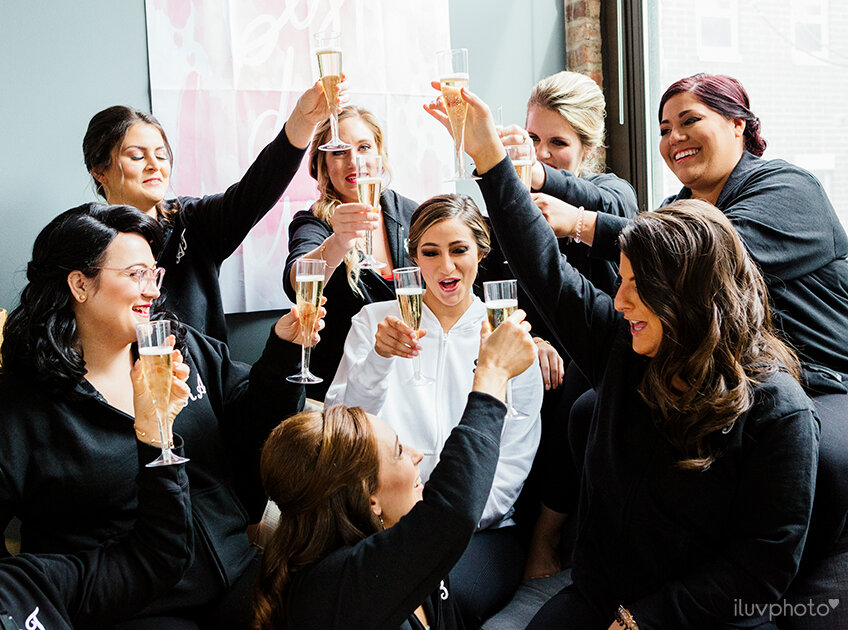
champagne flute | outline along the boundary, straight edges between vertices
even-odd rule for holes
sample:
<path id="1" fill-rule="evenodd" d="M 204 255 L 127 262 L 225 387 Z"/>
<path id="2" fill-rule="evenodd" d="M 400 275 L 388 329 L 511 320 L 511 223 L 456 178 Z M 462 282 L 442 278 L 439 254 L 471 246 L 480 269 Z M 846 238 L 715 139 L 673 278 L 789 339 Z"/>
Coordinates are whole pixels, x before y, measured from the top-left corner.
<path id="1" fill-rule="evenodd" d="M 395 289 L 402 320 L 417 333 L 419 329 L 422 316 L 424 290 L 419 267 L 407 267 L 393 270 Z M 420 356 L 413 356 L 414 377 L 408 383 L 417 387 L 434 383 L 434 379 L 421 375 Z"/>
<path id="2" fill-rule="evenodd" d="M 445 50 L 437 52 L 437 62 L 443 103 L 449 119 L 455 146 L 455 172 L 450 181 L 480 179 L 468 174 L 465 169 L 464 135 L 468 104 L 461 97 L 461 88 L 469 88 L 468 53 L 466 48 Z"/>
<path id="3" fill-rule="evenodd" d="M 336 32 L 323 32 L 315 35 L 317 45 L 316 52 L 322 86 L 330 111 L 331 138 L 328 143 L 317 147 L 321 150 L 326 151 L 347 150 L 353 148 L 348 144 L 344 143 L 338 136 L 338 92 L 337 85 L 341 82 L 342 70 L 342 51 L 340 45 L 340 34 Z"/>
<path id="4" fill-rule="evenodd" d="M 528 190 L 531 188 L 532 166 L 532 145 L 525 143 L 518 145 L 510 145 L 505 147 L 506 151 L 519 178 L 524 185 Z"/>
<path id="5" fill-rule="evenodd" d="M 162 452 L 158 458 L 145 466 L 152 467 L 183 463 L 189 460 L 172 452 L 173 437 L 172 426 L 168 419 L 172 376 L 172 356 L 173 348 L 167 341 L 170 334 L 170 320 L 159 320 L 136 324 L 136 329 L 139 353 L 143 376 L 150 391 L 157 419 Z"/>
<path id="6" fill-rule="evenodd" d="M 517 310 L 517 280 L 511 280 L 483 282 L 484 300 L 490 325 L 494 330 L 513 313 Z M 528 419 L 527 414 L 513 407 L 512 400 L 512 381 L 507 381 L 506 394 L 507 418 L 518 420 Z"/>
<path id="7" fill-rule="evenodd" d="M 356 155 L 356 179 L 359 202 L 375 212 L 380 212 L 380 200 L 382 189 L 382 179 L 383 173 L 382 156 L 374 154 Z M 373 256 L 373 231 L 367 230 L 365 236 L 365 256 L 360 262 L 360 269 L 379 269 L 387 265 Z"/>
<path id="8" fill-rule="evenodd" d="M 302 349 L 301 372 L 287 377 L 287 381 L 306 384 L 315 384 L 323 382 L 323 379 L 312 374 L 309 370 L 309 364 L 313 337 L 320 307 L 325 279 L 325 261 L 320 259 L 311 259 L 301 258 L 296 261 L 296 267 L 295 276 L 297 288 L 297 307 L 302 337 Z"/>

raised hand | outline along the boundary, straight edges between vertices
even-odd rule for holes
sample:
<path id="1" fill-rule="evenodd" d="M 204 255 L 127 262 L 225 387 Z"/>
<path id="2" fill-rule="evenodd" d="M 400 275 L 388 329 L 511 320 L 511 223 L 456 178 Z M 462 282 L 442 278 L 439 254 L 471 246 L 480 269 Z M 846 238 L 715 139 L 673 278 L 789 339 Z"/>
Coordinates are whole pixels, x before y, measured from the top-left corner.
<path id="1" fill-rule="evenodd" d="M 401 320 L 392 316 L 387 316 L 378 326 L 375 336 L 375 351 L 381 356 L 387 358 L 394 356 L 405 358 L 411 358 L 418 355 L 421 349 L 418 339 L 426 335 L 426 330 L 422 329 L 416 332 Z"/>
<path id="2" fill-rule="evenodd" d="M 305 148 L 310 142 L 316 126 L 330 117 L 330 109 L 325 98 L 321 81 L 318 80 L 300 96 L 286 124 L 286 134 L 292 144 L 299 148 Z M 349 85 L 345 80 L 336 85 L 339 95 L 339 109 L 343 108 L 349 101 L 348 89 Z"/>
<path id="3" fill-rule="evenodd" d="M 337 206 L 330 221 L 333 232 L 333 238 L 336 238 L 344 251 L 352 249 L 358 239 L 365 237 L 366 231 L 375 231 L 379 226 L 379 213 L 371 212 L 368 206 L 358 203 L 347 203 Z"/>
<path id="4" fill-rule="evenodd" d="M 574 236 L 576 232 L 576 226 L 580 209 L 560 199 L 543 193 L 532 193 L 531 197 L 538 207 L 558 238 L 569 237 Z"/>

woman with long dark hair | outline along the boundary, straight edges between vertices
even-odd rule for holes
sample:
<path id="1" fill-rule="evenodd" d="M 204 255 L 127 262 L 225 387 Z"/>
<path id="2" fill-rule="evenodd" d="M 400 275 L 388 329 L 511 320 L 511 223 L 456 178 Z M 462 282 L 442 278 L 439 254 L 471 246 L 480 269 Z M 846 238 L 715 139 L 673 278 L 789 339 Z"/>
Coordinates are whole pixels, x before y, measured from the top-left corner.
<path id="1" fill-rule="evenodd" d="M 0 380 L 0 445 L 0 528 L 16 515 L 22 522 L 22 551 L 71 553 L 97 546 L 128 532 L 135 521 L 137 496 L 134 483 L 138 470 L 132 415 L 131 367 L 136 356 L 136 324 L 150 320 L 164 272 L 154 264 L 163 242 L 161 228 L 153 218 L 131 207 L 88 204 L 66 211 L 49 223 L 36 238 L 19 306 L 9 315 L 2 347 L 3 368 Z M 280 420 L 301 408 L 304 389 L 285 380 L 298 366 L 300 331 L 295 313 L 287 313 L 274 325 L 262 357 L 251 367 L 231 360 L 226 345 L 182 326 L 177 330 L 177 345 L 191 371 L 189 402 L 176 421 L 175 430 L 184 438 L 192 496 L 195 545 L 192 563 L 183 579 L 144 611 L 143 618 L 123 627 L 248 627 L 248 593 L 259 563 L 246 535 L 246 525 L 258 521 L 266 502 L 258 475 L 258 454 L 264 438 Z"/>
<path id="2" fill-rule="evenodd" d="M 110 204 L 124 204 L 134 206 L 158 221 L 163 226 L 165 239 L 156 263 L 169 271 L 162 288 L 164 306 L 182 321 L 203 333 L 222 341 L 228 340 L 219 282 L 220 266 L 239 246 L 253 227 L 274 207 L 296 173 L 317 124 L 326 119 L 329 113 L 320 82 L 316 82 L 299 99 L 282 130 L 259 154 L 240 180 L 223 192 L 198 198 L 183 196 L 167 199 L 174 156 L 164 128 L 152 114 L 124 106 L 113 106 L 96 113 L 89 123 L 82 145 L 86 168 L 92 176 L 97 193 Z M 346 84 L 340 84 L 344 103 Z"/>
<path id="3" fill-rule="evenodd" d="M 535 359 L 535 350 L 520 310 L 490 335 L 487 322 L 482 327 L 480 352 L 473 384 L 461 422 L 452 430 L 426 488 L 422 483 L 418 467 L 422 454 L 402 441 L 387 423 L 359 408 L 333 405 L 320 412 L 304 412 L 285 421 L 272 432 L 262 452 L 262 478 L 269 496 L 281 508 L 281 521 L 265 551 L 256 599 L 256 628 L 375 629 L 399 628 L 453 630 L 465 627 L 460 619 L 448 573 L 463 553 L 482 513 L 494 477 L 506 409 L 502 402 L 507 380 L 526 370 Z"/>
<path id="4" fill-rule="evenodd" d="M 310 209 L 296 213 L 289 227 L 289 252 L 283 276 L 284 289 L 291 300 L 295 299 L 296 284 L 294 275 L 296 259 L 304 257 L 324 259 L 327 264 L 325 294 L 332 305 L 322 345 L 312 353 L 311 364 L 314 373 L 324 378 L 324 383 L 310 387 L 310 397 L 322 399 L 341 360 L 345 340 L 352 318 L 365 304 L 394 299 L 392 269 L 410 265 L 406 244 L 411 214 L 419 204 L 386 187 L 381 194 L 379 212 L 365 212 L 366 208 L 358 203 L 355 155 L 382 155 L 385 172 L 389 171 L 385 139 L 377 118 L 369 111 L 360 107 L 348 107 L 339 114 L 339 137 L 354 148 L 342 151 L 325 152 L 316 148 L 330 138 L 330 122 L 328 118 L 318 130 L 309 155 L 309 174 L 316 179 L 320 196 Z M 379 269 L 361 269 L 362 250 L 358 243 L 368 229 L 373 231 L 373 255 L 386 265 Z"/>
<path id="5" fill-rule="evenodd" d="M 733 602 L 776 603 L 797 574 L 810 520 L 816 478 L 818 426 L 811 404 L 797 381 L 798 363 L 793 352 L 776 337 L 771 326 L 766 284 L 726 216 L 705 202 L 688 201 L 638 215 L 620 235 L 620 286 L 614 299 L 591 285 L 558 254 L 553 233 L 528 193 L 524 193 L 498 139 L 486 104 L 464 89 L 469 111 L 466 127 L 466 149 L 475 160 L 490 217 L 516 275 L 557 330 L 569 354 L 598 391 L 583 459 L 573 575 L 573 582 L 539 611 L 530 628 L 728 627 L 741 623 L 773 627 L 766 611 L 747 616 Z"/>

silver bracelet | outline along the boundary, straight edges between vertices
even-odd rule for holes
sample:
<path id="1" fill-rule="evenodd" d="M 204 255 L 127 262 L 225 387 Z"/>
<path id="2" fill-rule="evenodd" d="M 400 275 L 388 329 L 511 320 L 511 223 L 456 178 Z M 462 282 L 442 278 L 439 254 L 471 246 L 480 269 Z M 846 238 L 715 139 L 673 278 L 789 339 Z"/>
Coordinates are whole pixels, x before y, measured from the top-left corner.
<path id="1" fill-rule="evenodd" d="M 583 221 L 585 210 L 583 206 L 578 207 L 578 216 L 576 226 L 576 230 L 575 241 L 578 243 L 583 243 L 582 239 Z"/>

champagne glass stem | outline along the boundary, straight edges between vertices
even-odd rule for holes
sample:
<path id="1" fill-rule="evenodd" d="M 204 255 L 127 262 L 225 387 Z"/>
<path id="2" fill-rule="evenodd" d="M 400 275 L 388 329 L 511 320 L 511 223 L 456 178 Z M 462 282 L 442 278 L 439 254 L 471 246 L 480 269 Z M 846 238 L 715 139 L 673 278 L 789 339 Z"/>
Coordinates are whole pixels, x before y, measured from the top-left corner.
<path id="1" fill-rule="evenodd" d="M 303 337 L 302 351 L 301 353 L 302 357 L 301 362 L 302 363 L 301 372 L 302 376 L 306 377 L 309 372 L 309 367 L 311 352 L 311 346 L 306 345 L 308 342 L 306 333 L 304 330 Z"/>
<path id="2" fill-rule="evenodd" d="M 373 252 L 373 232 L 369 231 L 366 231 L 365 238 L 365 252 L 367 257 L 370 258 Z"/>
<path id="3" fill-rule="evenodd" d="M 506 385 L 506 404 L 508 413 L 513 413 L 513 406 L 512 401 L 513 397 L 512 392 L 512 382 L 510 378 Z"/>
<path id="4" fill-rule="evenodd" d="M 421 357 L 417 355 L 412 357 L 413 361 L 414 373 L 414 377 L 416 381 L 422 381 L 421 366 Z"/>
<path id="5" fill-rule="evenodd" d="M 462 178 L 466 176 L 464 165 L 464 125 L 463 128 L 460 132 L 459 137 L 455 141 L 455 158 L 456 162 L 455 167 L 457 177 Z"/>
<path id="6" fill-rule="evenodd" d="M 168 465 L 172 464 L 172 455 L 170 447 L 170 440 L 166 434 L 165 425 L 162 419 L 160 411 L 157 408 L 156 412 L 159 431 L 163 462 L 164 464 Z"/>
<path id="7" fill-rule="evenodd" d="M 341 142 L 339 137 L 338 126 L 338 112 L 336 107 L 332 107 L 330 115 L 331 135 L 331 142 L 335 144 L 339 144 Z"/>

